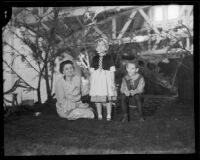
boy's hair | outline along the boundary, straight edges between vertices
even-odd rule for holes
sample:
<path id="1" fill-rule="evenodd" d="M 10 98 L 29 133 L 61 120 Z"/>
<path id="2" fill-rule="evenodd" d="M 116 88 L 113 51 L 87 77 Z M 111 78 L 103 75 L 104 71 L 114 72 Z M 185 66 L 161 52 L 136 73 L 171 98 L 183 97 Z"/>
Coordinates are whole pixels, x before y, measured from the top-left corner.
<path id="1" fill-rule="evenodd" d="M 73 68 L 75 68 L 73 62 L 69 60 L 67 60 L 60 63 L 60 70 L 59 68 L 60 73 L 64 74 L 63 73 L 63 70 L 65 65 L 67 64 L 71 64 Z"/>
<path id="2" fill-rule="evenodd" d="M 127 61 L 126 66 L 127 68 L 128 64 L 134 64 L 137 69 L 138 67 L 138 62 L 135 60 L 131 60 L 133 61 Z"/>

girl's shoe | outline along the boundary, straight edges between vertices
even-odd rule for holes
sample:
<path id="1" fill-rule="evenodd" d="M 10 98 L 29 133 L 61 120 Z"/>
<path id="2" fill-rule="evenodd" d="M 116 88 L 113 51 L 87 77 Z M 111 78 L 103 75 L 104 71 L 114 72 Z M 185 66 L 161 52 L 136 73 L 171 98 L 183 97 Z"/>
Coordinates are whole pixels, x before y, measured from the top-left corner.
<path id="1" fill-rule="evenodd" d="M 102 118 L 103 120 L 102 115 L 98 115 L 98 120 L 102 120 Z"/>
<path id="2" fill-rule="evenodd" d="M 107 116 L 106 120 L 109 121 L 111 121 L 111 116 Z"/>

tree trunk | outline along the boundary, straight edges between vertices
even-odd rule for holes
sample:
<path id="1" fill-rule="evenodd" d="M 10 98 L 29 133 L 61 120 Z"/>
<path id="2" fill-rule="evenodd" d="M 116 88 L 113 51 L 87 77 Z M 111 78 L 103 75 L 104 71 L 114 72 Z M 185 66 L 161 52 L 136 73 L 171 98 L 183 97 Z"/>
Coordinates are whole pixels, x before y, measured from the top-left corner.
<path id="1" fill-rule="evenodd" d="M 51 87 L 50 90 L 52 94 L 53 84 L 54 72 L 54 62 L 52 67 L 51 74 Z M 54 61 L 55 63 L 55 60 Z"/>
<path id="2" fill-rule="evenodd" d="M 49 81 L 48 68 L 47 62 L 45 62 L 45 76 L 46 86 L 47 96 L 47 100 L 50 100 L 51 98 L 51 91 Z"/>

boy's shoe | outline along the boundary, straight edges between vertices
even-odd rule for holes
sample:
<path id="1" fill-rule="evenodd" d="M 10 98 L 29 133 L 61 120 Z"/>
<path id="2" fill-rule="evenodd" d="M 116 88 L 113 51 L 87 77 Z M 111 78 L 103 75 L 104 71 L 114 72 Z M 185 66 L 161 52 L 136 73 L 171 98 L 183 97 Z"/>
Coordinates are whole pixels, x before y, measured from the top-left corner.
<path id="1" fill-rule="evenodd" d="M 141 122 L 144 122 L 145 120 L 146 119 L 142 117 L 138 120 Z"/>
<path id="2" fill-rule="evenodd" d="M 128 119 L 128 115 L 126 113 L 123 117 L 122 122 L 124 123 L 130 121 Z"/>

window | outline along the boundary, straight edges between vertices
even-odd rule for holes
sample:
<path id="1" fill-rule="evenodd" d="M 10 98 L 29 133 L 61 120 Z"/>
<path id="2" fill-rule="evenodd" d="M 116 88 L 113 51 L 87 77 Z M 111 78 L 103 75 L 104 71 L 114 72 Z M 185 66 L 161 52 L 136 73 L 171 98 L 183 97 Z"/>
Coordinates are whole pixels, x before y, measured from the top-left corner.
<path id="1" fill-rule="evenodd" d="M 162 7 L 156 7 L 155 9 L 154 7 L 153 14 L 153 19 L 156 21 L 162 21 L 163 19 L 163 11 Z"/>
<path id="2" fill-rule="evenodd" d="M 170 19 L 174 19 L 178 18 L 179 12 L 179 6 L 175 5 L 172 5 L 168 6 L 168 17 L 169 21 Z"/>

